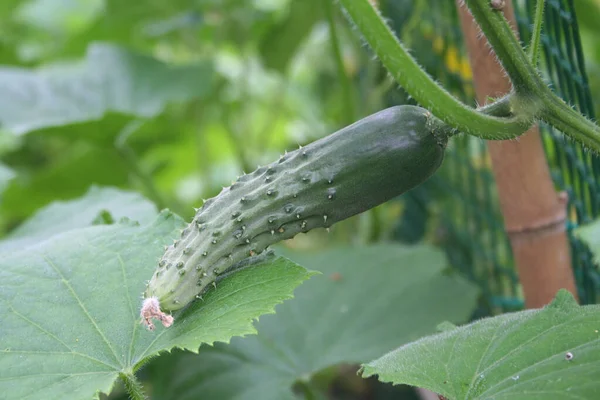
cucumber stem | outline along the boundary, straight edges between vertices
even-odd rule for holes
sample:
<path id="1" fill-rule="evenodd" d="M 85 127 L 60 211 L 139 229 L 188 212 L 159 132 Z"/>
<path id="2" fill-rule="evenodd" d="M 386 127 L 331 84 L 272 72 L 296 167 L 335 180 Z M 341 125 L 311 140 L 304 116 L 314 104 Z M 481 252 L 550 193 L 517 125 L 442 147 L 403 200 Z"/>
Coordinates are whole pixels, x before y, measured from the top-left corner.
<path id="1" fill-rule="evenodd" d="M 515 95 L 511 101 L 511 110 L 517 110 L 523 108 L 530 108 L 529 112 L 558 129 L 571 138 L 587 147 L 596 153 L 600 153 L 600 127 L 572 108 L 553 92 L 543 80 L 535 67 L 525 53 L 503 14 L 490 6 L 489 0 L 464 0 L 491 45 L 511 80 L 513 84 Z M 541 23 L 543 8 L 542 0 L 538 0 L 536 12 L 536 30 L 541 29 Z M 532 49 L 532 55 L 539 50 Z"/>
<path id="2" fill-rule="evenodd" d="M 440 138 L 446 134 L 448 138 L 458 131 L 488 140 L 504 140 L 514 138 L 522 134 L 539 118 L 551 124 L 573 139 L 587 146 L 595 152 L 600 154 L 600 128 L 568 105 L 552 92 L 526 54 L 501 11 L 492 7 L 490 0 L 464 0 L 513 83 L 513 93 L 498 104 L 483 107 L 478 110 L 468 107 L 455 98 L 429 76 L 410 55 L 386 24 L 376 8 L 369 0 L 339 0 L 349 19 L 356 25 L 366 41 L 396 81 L 422 106 L 429 110 L 449 127 L 435 123 Z M 538 4 L 536 16 L 536 30 L 541 29 L 541 14 L 544 4 Z M 533 48 L 532 55 L 540 51 Z"/>
<path id="3" fill-rule="evenodd" d="M 518 110 L 519 114 L 509 118 L 499 118 L 481 113 L 463 104 L 438 84 L 424 71 L 407 51 L 386 24 L 376 8 L 367 0 L 339 0 L 351 21 L 355 23 L 367 42 L 393 77 L 415 100 L 453 128 L 481 138 L 498 140 L 515 138 L 525 132 L 532 124 L 535 114 L 527 107 Z"/>

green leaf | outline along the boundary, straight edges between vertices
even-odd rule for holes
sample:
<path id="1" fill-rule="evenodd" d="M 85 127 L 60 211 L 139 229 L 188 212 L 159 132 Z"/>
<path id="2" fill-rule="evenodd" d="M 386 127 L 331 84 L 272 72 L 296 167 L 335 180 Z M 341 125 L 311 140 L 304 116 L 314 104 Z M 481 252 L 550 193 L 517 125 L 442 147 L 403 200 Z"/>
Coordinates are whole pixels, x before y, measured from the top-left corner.
<path id="1" fill-rule="evenodd" d="M 210 1 L 201 1 L 192 3 L 188 0 L 173 0 L 166 2 L 158 2 L 151 0 L 142 0 L 134 2 L 115 0 L 103 0 L 103 7 L 102 12 L 94 22 L 78 35 L 70 35 L 61 51 L 70 54 L 77 54 L 83 51 L 91 41 L 101 40 L 108 42 L 126 43 L 137 48 L 151 48 L 169 32 L 168 30 L 160 30 L 160 25 L 175 20 L 171 25 L 179 23 L 174 33 L 180 35 L 185 27 L 191 34 L 203 33 L 190 30 L 202 25 L 202 14 L 215 10 Z M 219 0 L 213 3 L 220 5 L 224 2 Z M 175 36 L 181 42 L 181 36 Z M 228 22 L 229 18 L 221 23 Z"/>
<path id="2" fill-rule="evenodd" d="M 120 187 L 126 186 L 129 181 L 129 174 L 127 166 L 120 155 L 114 149 L 89 146 L 74 146 L 61 151 L 61 157 L 54 163 L 36 169 L 27 176 L 14 178 L 4 192 L 3 201 L 0 207 L 2 214 L 16 219 L 21 219 L 28 216 L 41 207 L 57 199 L 71 199 L 84 195 L 92 182 L 98 185 Z"/>
<path id="3" fill-rule="evenodd" d="M 0 122 L 5 129 L 16 134 L 22 134 L 40 129 L 102 119 L 105 114 L 110 112 L 149 118 L 158 115 L 168 103 L 185 101 L 205 95 L 211 90 L 213 79 L 212 65 L 207 62 L 189 66 L 171 66 L 151 57 L 131 52 L 118 46 L 102 43 L 96 43 L 89 46 L 85 59 L 81 63 L 61 64 L 37 70 L 6 67 L 0 68 Z"/>
<path id="4" fill-rule="evenodd" d="M 582 225 L 574 230 L 574 234 L 585 242 L 590 248 L 594 256 L 595 262 L 600 262 L 600 220 L 596 220 L 591 223 L 586 225 Z"/>
<path id="5" fill-rule="evenodd" d="M 391 245 L 379 245 L 365 248 L 339 248 L 316 253 L 284 252 L 286 256 L 307 267 L 323 272 L 298 288 L 294 299 L 277 307 L 277 314 L 262 317 L 257 324 L 258 336 L 233 339 L 229 345 L 218 344 L 214 347 L 203 346 L 198 355 L 184 354 L 159 360 L 150 373 L 154 399 L 247 399 L 276 400 L 295 399 L 291 389 L 295 382 L 308 380 L 316 373 L 334 365 L 365 362 L 405 343 L 427 334 L 434 333 L 438 324 L 447 319 L 457 322 L 465 322 L 474 308 L 478 290 L 463 280 L 443 274 L 445 259 L 442 253 L 426 246 L 410 247 Z"/>
<path id="6" fill-rule="evenodd" d="M 275 305 L 290 297 L 294 288 L 311 275 L 305 269 L 283 258 L 244 269 L 226 278 L 204 296 L 204 302 L 197 302 L 175 316 L 175 324 L 166 330 L 160 326 L 154 331 L 147 331 L 140 323 L 139 310 L 144 283 L 154 271 L 156 261 L 163 251 L 163 246 L 174 239 L 185 225 L 182 220 L 168 212 L 162 212 L 151 224 L 140 226 L 134 223 L 95 226 L 66 232 L 25 250 L 0 259 L 0 323 L 2 331 L 2 344 L 0 350 L 0 392 L 4 399 L 90 399 L 98 391 L 109 393 L 119 373 L 129 377 L 149 358 L 174 347 L 196 351 L 201 343 L 228 342 L 232 336 L 255 333 L 252 320 L 265 313 L 272 312 Z"/>
<path id="7" fill-rule="evenodd" d="M 600 394 L 600 305 L 579 307 L 568 291 L 561 290 L 553 302 L 545 308 L 508 314 L 486 319 L 405 345 L 364 366 L 363 377 L 378 375 L 381 381 L 425 387 L 450 399 L 509 399 L 513 400 L 558 399 L 597 399 Z"/>
<path id="8" fill-rule="evenodd" d="M 266 31 L 260 44 L 260 51 L 266 66 L 280 71 L 284 71 L 300 46 L 304 39 L 308 37 L 317 21 L 322 17 L 324 9 L 321 1 L 309 0 L 302 1 L 290 1 L 289 12 L 286 17 L 281 20 L 270 29 Z"/>
<path id="9" fill-rule="evenodd" d="M 108 213 L 113 221 L 125 217 L 141 223 L 149 223 L 154 219 L 157 212 L 155 205 L 137 193 L 111 188 L 101 188 L 93 185 L 84 196 L 78 199 L 64 202 L 55 202 L 42 209 L 29 219 L 10 233 L 5 240 L 0 241 L 0 251 L 22 249 L 57 234 L 71 230 L 90 226 L 101 213 Z"/>
<path id="10" fill-rule="evenodd" d="M 26 21 L 30 26 L 44 29 L 48 32 L 54 32 L 56 33 L 65 31 L 74 34 L 82 30 L 95 18 L 101 14 L 103 6 L 104 0 L 31 0 L 21 5 L 16 13 L 15 18 L 21 21 Z"/>

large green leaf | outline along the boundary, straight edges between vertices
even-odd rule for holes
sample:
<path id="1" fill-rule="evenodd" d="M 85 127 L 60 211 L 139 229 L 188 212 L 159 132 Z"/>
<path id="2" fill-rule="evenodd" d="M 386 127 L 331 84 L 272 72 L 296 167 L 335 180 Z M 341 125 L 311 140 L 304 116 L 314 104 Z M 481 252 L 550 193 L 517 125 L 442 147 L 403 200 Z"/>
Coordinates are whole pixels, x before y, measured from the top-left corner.
<path id="1" fill-rule="evenodd" d="M 291 1 L 289 7 L 289 11 L 287 15 L 270 29 L 266 31 L 260 44 L 260 51 L 266 66 L 280 71 L 284 71 L 300 46 L 304 40 L 308 37 L 317 21 L 322 17 L 324 9 L 322 1 L 310 0 L 302 1 Z"/>
<path id="2" fill-rule="evenodd" d="M 561 290 L 553 302 L 543 309 L 531 310 L 489 318 L 408 344 L 364 366 L 363 377 L 378 375 L 381 381 L 425 387 L 450 399 L 540 400 L 544 399 L 600 399 L 600 305 L 579 307 L 568 291 Z"/>
<path id="3" fill-rule="evenodd" d="M 151 57 L 131 52 L 123 48 L 103 43 L 96 43 L 89 46 L 85 59 L 81 63 L 61 64 L 38 70 L 33 70 L 9 67 L 0 68 L 0 122 L 6 130 L 21 134 L 40 129 L 102 119 L 106 113 L 111 112 L 143 117 L 152 117 L 161 112 L 167 103 L 187 100 L 205 95 L 212 88 L 213 76 L 212 65 L 207 62 L 196 65 L 176 67 L 168 65 Z"/>
<path id="4" fill-rule="evenodd" d="M 446 319 L 458 322 L 467 320 L 475 305 L 478 290 L 464 281 L 444 274 L 445 260 L 441 253 L 429 247 L 405 247 L 393 245 L 378 245 L 364 248 L 339 248 L 317 253 L 284 252 L 287 257 L 323 273 L 298 288 L 294 299 L 277 307 L 276 315 L 265 316 L 257 323 L 258 335 L 241 339 L 236 337 L 229 345 L 203 346 L 198 355 L 184 354 L 159 360 L 150 376 L 155 398 L 184 400 L 201 398 L 225 400 L 230 399 L 293 400 L 292 386 L 296 382 L 309 380 L 314 374 L 328 367 L 343 363 L 356 363 L 368 361 L 400 345 L 435 331 L 438 324 Z"/>
<path id="5" fill-rule="evenodd" d="M 206 295 L 203 302 L 198 302 L 175 315 L 175 324 L 167 329 L 159 327 L 153 332 L 142 328 L 139 317 L 140 295 L 147 279 L 151 276 L 164 245 L 178 235 L 185 223 L 168 212 L 162 212 L 152 223 L 147 225 L 127 224 L 100 225 L 66 232 L 22 251 L 3 256 L 0 261 L 0 322 L 2 341 L 0 352 L 0 391 L 4 400 L 46 399 L 84 399 L 93 397 L 98 391 L 109 392 L 119 374 L 130 377 L 146 359 L 174 347 L 196 351 L 201 343 L 228 342 L 232 336 L 255 333 L 252 320 L 263 314 L 272 312 L 275 305 L 290 297 L 294 288 L 310 275 L 305 269 L 284 258 L 270 259 L 267 264 L 259 264 L 240 271 L 225 279 Z"/>
<path id="6" fill-rule="evenodd" d="M 153 220 L 157 212 L 155 205 L 137 193 L 125 191 L 113 188 L 101 188 L 93 185 L 84 196 L 75 200 L 60 202 L 55 202 L 44 208 L 14 230 L 0 244 L 0 251 L 23 249 L 27 246 L 63 232 L 92 225 L 96 219 L 104 217 L 116 221 L 126 217 L 141 223 L 148 223 Z"/>
<path id="7" fill-rule="evenodd" d="M 3 201 L 0 207 L 2 214 L 17 219 L 21 219 L 28 216 L 39 208 L 48 204 L 57 199 L 72 199 L 83 195 L 88 189 L 91 183 L 104 186 L 125 187 L 129 181 L 129 173 L 127 165 L 120 155 L 114 149 L 89 146 L 74 146 L 69 149 L 62 150 L 60 159 L 55 163 L 40 168 L 24 176 L 17 176 L 9 184 L 4 192 Z"/>

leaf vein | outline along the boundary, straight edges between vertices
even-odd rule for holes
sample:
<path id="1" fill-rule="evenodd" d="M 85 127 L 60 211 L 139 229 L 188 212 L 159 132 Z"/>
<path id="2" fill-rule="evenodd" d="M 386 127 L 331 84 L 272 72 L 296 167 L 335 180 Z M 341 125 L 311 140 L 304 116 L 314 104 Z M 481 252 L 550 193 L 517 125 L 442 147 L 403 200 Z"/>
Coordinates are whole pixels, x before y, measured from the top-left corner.
<path id="1" fill-rule="evenodd" d="M 69 290 L 72 296 L 76 301 L 79 306 L 90 321 L 109 349 L 111 351 L 117 362 L 119 364 L 123 367 L 114 349 L 108 340 L 86 308 L 67 279 L 63 275 L 60 270 L 52 261 L 48 256 L 44 255 L 43 257 L 46 262 L 50 265 L 61 278 L 64 284 Z"/>
<path id="2" fill-rule="evenodd" d="M 30 378 L 34 377 L 53 376 L 64 376 L 67 378 L 77 376 L 91 375 L 102 374 L 114 373 L 114 371 L 90 371 L 92 372 L 76 373 L 54 373 L 34 374 L 14 376 L 5 378 L 0 378 L 0 381 L 8 381 L 12 380 Z"/>
<path id="3" fill-rule="evenodd" d="M 535 367 L 542 363 L 547 361 L 551 358 L 559 355 L 564 352 L 562 351 L 551 355 L 533 364 L 528 365 L 527 367 L 521 370 L 516 371 L 523 375 L 523 372 Z M 486 390 L 480 395 L 482 395 L 488 392 L 494 388 L 505 382 L 513 376 L 512 374 L 507 377 L 497 382 Z M 576 350 L 581 348 L 594 342 L 594 341 L 590 341 L 592 342 L 587 342 L 573 348 L 571 350 Z M 595 341 L 600 341 L 600 339 L 596 339 Z M 498 392 L 499 393 L 502 391 Z"/>
<path id="4" fill-rule="evenodd" d="M 28 323 L 38 329 L 45 334 L 55 340 L 69 350 L 72 351 L 72 349 L 63 341 L 58 337 L 52 333 L 48 331 L 40 325 L 33 321 L 28 318 L 16 310 L 8 301 L 4 300 L 8 305 L 9 310 L 20 318 Z"/>
<path id="5" fill-rule="evenodd" d="M 126 277 L 125 264 L 120 254 L 117 254 L 117 258 L 119 262 L 121 269 L 123 280 L 123 284 L 133 322 L 136 318 L 133 308 L 133 303 L 130 295 Z M 131 362 L 134 342 L 135 340 L 135 335 L 137 328 L 138 324 L 134 322 L 131 337 L 127 361 L 128 366 Z"/>
<path id="6" fill-rule="evenodd" d="M 52 355 L 73 355 L 88 359 L 92 361 L 96 362 L 102 365 L 109 367 L 113 370 L 120 370 L 117 366 L 112 365 L 98 359 L 90 356 L 84 353 L 77 352 L 72 350 L 68 352 L 52 351 L 40 351 L 18 350 L 0 350 L 0 353 L 11 354 L 15 353 L 16 354 L 29 354 Z"/>
<path id="7" fill-rule="evenodd" d="M 508 352 L 503 356 L 485 368 L 482 372 L 485 372 L 492 368 L 515 352 L 520 350 L 526 345 L 531 342 L 536 340 L 550 332 L 565 325 L 573 322 L 573 319 L 570 319 L 546 329 L 538 334 L 525 341 L 521 343 L 513 349 Z M 528 320 L 523 320 L 522 323 L 528 322 Z M 508 336 L 509 333 L 505 333 L 505 336 Z M 513 328 L 519 325 L 514 325 Z M 508 330 L 504 331 L 508 332 Z"/>

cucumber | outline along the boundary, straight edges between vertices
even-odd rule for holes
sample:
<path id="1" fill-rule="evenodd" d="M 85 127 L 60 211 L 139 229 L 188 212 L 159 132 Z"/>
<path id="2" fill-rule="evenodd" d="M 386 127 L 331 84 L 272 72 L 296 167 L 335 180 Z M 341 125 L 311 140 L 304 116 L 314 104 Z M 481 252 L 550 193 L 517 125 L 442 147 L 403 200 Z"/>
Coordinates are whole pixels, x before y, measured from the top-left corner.
<path id="1" fill-rule="evenodd" d="M 173 322 L 171 318 L 161 318 L 162 312 L 179 310 L 197 298 L 215 282 L 218 276 L 228 271 L 242 260 L 261 253 L 270 245 L 316 228 L 327 228 L 335 223 L 370 209 L 407 191 L 428 179 L 442 163 L 447 140 L 440 123 L 431 113 L 420 107 L 405 105 L 385 109 L 297 150 L 281 156 L 279 160 L 241 177 L 217 196 L 205 202 L 188 226 L 183 230 L 180 238 L 167 248 L 145 291 L 146 300 L 142 308 L 143 321 L 152 329 L 151 317 L 158 318 L 167 326 Z"/>

